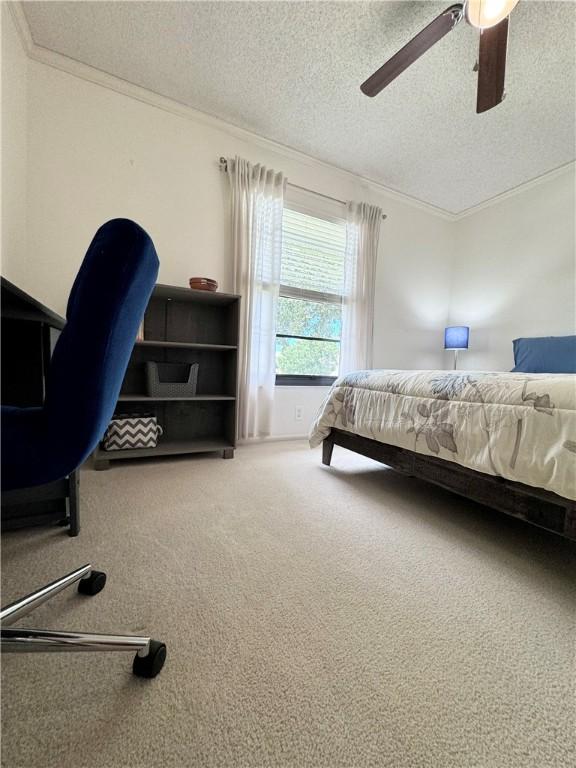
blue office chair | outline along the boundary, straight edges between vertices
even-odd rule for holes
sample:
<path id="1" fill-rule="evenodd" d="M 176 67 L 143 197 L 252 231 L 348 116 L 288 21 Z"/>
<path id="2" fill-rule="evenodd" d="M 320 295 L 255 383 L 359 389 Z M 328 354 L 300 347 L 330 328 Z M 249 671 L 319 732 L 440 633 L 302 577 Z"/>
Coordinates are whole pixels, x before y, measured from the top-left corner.
<path id="1" fill-rule="evenodd" d="M 1 456 L 2 490 L 12 490 L 49 483 L 66 477 L 83 463 L 100 441 L 113 414 L 137 333 L 157 277 L 159 262 L 153 243 L 145 231 L 131 220 L 115 219 L 104 224 L 94 236 L 72 288 L 67 307 L 67 322 L 57 342 L 50 364 L 45 401 L 43 407 L 27 408 L 2 407 Z M 132 670 L 139 676 L 154 677 L 162 668 L 166 654 L 165 645 L 148 637 L 91 634 L 6 627 L 70 585 L 78 582 L 78 592 L 89 595 L 97 594 L 105 585 L 106 575 L 88 564 L 0 610 L 0 650 L 5 651 L 80 651 L 137 650 Z"/>

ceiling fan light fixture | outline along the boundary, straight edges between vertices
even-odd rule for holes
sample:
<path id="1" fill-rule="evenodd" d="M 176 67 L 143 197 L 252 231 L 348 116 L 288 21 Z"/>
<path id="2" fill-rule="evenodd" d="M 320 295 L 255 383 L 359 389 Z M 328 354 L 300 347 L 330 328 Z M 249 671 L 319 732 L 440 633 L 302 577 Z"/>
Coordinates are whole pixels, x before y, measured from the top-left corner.
<path id="1" fill-rule="evenodd" d="M 465 12 L 467 20 L 471 25 L 480 29 L 485 29 L 496 25 L 509 15 L 520 0 L 467 0 Z"/>

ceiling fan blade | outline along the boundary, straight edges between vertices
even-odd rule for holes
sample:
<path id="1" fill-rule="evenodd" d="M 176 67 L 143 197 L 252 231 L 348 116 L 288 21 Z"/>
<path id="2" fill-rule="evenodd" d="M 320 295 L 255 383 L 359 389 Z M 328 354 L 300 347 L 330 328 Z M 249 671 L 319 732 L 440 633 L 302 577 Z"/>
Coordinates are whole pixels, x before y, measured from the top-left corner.
<path id="1" fill-rule="evenodd" d="M 360 87 L 363 93 L 368 96 L 373 97 L 389 84 L 409 66 L 450 31 L 463 18 L 463 4 L 459 3 L 451 6 L 436 18 L 365 81 Z"/>
<path id="2" fill-rule="evenodd" d="M 480 35 L 478 68 L 477 113 L 482 113 L 498 105 L 504 99 L 504 89 L 509 18 L 508 16 L 495 26 L 481 30 Z"/>

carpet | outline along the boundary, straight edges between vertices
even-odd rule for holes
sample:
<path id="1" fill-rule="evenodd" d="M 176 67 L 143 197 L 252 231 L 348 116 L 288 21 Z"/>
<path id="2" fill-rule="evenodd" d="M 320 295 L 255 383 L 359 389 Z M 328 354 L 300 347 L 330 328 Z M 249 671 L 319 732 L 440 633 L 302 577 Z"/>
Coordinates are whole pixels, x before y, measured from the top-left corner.
<path id="1" fill-rule="evenodd" d="M 336 447 L 332 469 L 321 466 L 319 451 L 309 451 L 303 441 L 243 446 L 231 462 L 211 455 L 123 464 L 104 472 L 81 472 L 82 532 L 75 540 L 56 527 L 7 532 L 2 537 L 3 604 L 89 561 L 109 574 L 105 590 L 91 599 L 66 590 L 20 623 L 45 628 L 150 634 L 168 645 L 168 659 L 162 674 L 150 682 L 131 676 L 131 653 L 5 655 L 2 667 L 2 757 L 5 768 L 485 768 L 564 768 L 576 764 L 574 701 L 576 549 L 573 543 L 388 469 Z"/>

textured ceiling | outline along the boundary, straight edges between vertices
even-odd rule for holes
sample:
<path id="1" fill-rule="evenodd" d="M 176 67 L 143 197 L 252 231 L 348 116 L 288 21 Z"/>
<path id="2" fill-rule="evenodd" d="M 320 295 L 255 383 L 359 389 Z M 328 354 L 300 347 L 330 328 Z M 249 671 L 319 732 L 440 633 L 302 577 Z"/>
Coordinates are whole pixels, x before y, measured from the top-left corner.
<path id="1" fill-rule="evenodd" d="M 507 76 L 507 97 L 501 105 L 482 115 L 475 114 L 477 31 L 463 22 L 374 100 L 361 95 L 359 84 L 450 3 L 431 2 L 23 2 L 34 42 L 191 106 L 451 212 L 459 212 L 575 159 L 575 35 L 576 3 L 520 1 L 511 18 Z"/>

